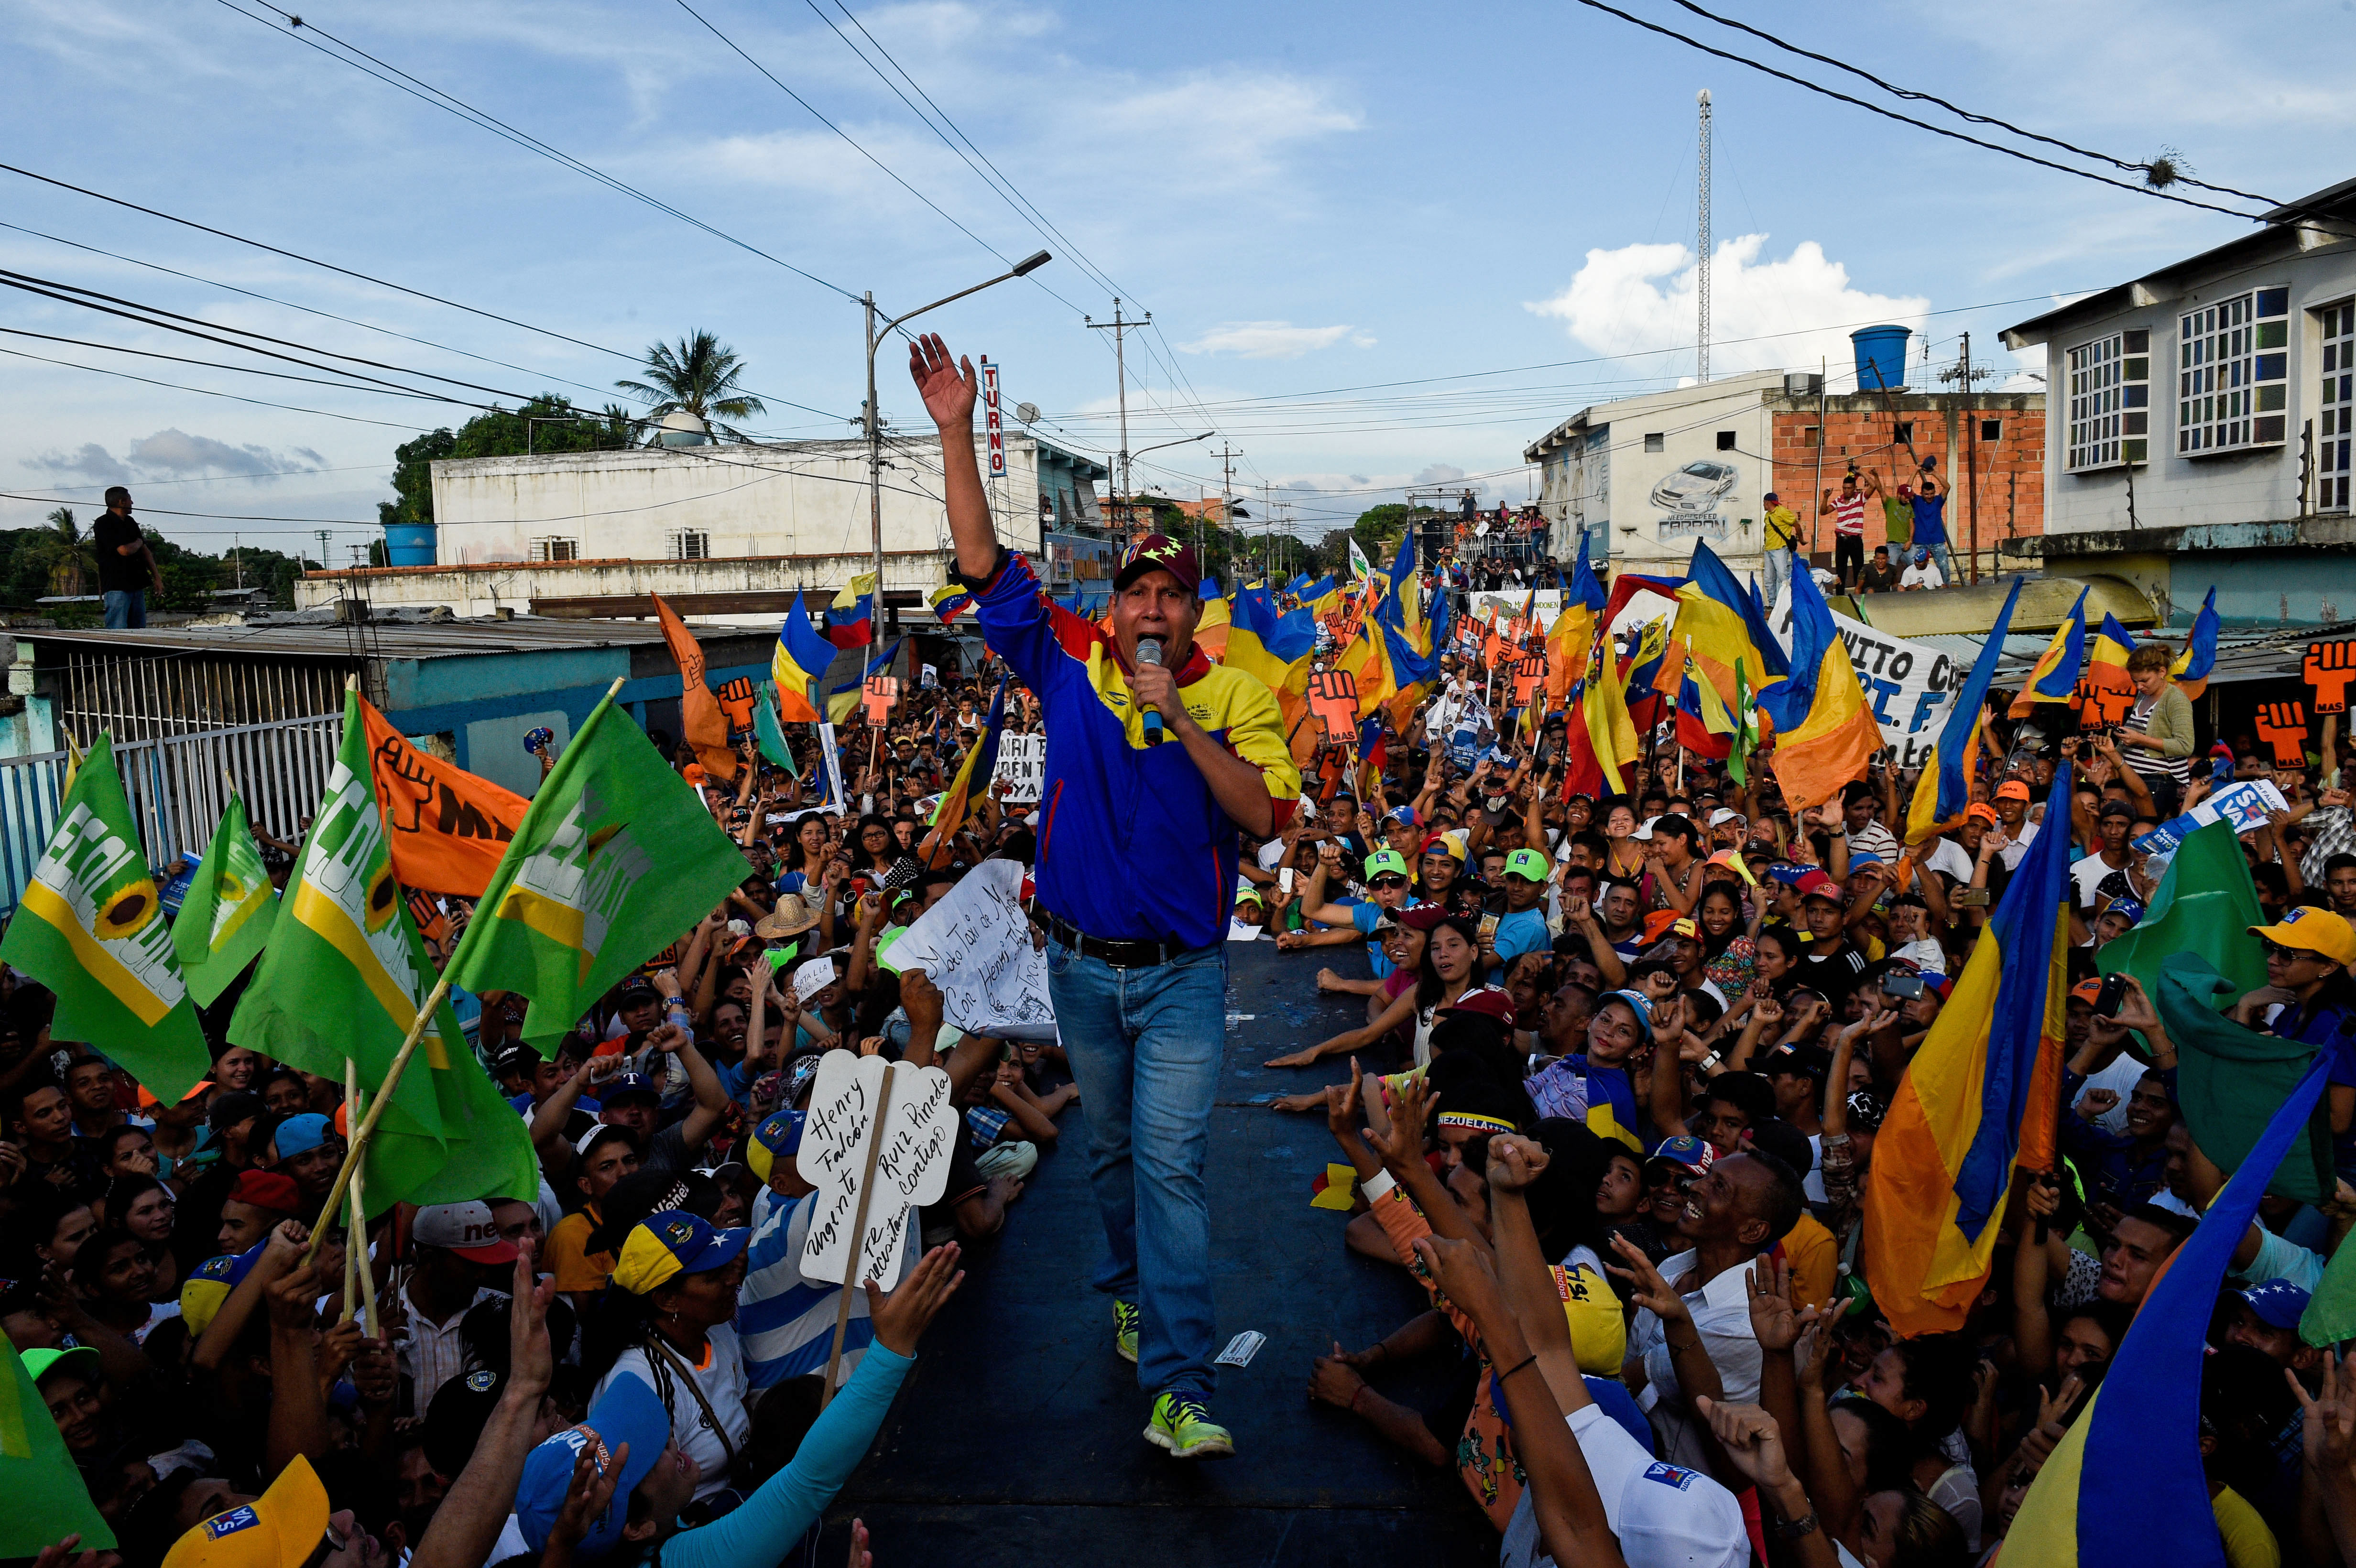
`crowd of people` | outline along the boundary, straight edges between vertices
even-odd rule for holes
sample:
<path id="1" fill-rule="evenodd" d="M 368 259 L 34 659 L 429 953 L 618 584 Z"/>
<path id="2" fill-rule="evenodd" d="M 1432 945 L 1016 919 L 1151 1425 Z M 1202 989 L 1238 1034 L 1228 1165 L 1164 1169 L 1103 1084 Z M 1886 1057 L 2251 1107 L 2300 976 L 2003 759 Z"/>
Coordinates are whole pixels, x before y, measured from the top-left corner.
<path id="1" fill-rule="evenodd" d="M 2164 648 L 2137 650 L 2132 715 L 2111 731 L 1992 716 L 1971 805 L 1949 830 L 1907 841 L 1914 775 L 1886 754 L 1826 805 L 1789 810 L 1765 751 L 1743 772 L 1679 749 L 1668 720 L 1620 795 L 1569 790 L 1563 718 L 1458 736 L 1492 674 L 1477 654 L 1445 656 L 1437 686 L 1365 734 L 1287 731 L 1269 689 L 1191 645 L 1203 580 L 1190 550 L 1155 536 L 1130 552 L 1100 625 L 1057 608 L 993 535 L 971 453 L 972 372 L 923 338 L 911 368 L 944 436 L 951 532 L 994 662 L 911 692 L 882 724 L 844 740 L 848 800 L 828 800 L 814 735 L 777 766 L 747 737 L 733 784 L 678 747 L 677 766 L 745 857 L 744 882 L 583 1016 L 550 1056 L 525 1044 L 522 998 L 483 995 L 477 1051 L 530 1131 L 538 1196 L 397 1208 L 371 1224 L 351 1275 L 330 1195 L 351 1132 L 344 1086 L 228 1042 L 234 990 L 207 1013 L 213 1071 L 186 1099 L 159 1104 L 92 1042 L 53 1040 L 48 991 L 5 973 L 0 1319 L 129 1568 L 465 1568 L 594 1561 L 761 1568 L 801 1547 L 870 1445 L 969 1248 L 1004 1245 L 1042 1151 L 1083 1125 L 1105 1235 L 1106 1353 L 1136 1363 L 1149 1440 L 1180 1459 L 1232 1455 L 1251 1435 L 1215 1421 L 1209 1205 L 1252 1201 L 1237 1173 L 1205 1168 L 1231 944 L 1267 941 L 1353 1024 L 1268 1063 L 1317 1072 L 1277 1113 L 1322 1115 L 1356 1185 L 1336 1246 L 1404 1273 L 1430 1305 L 1374 1343 L 1314 1357 L 1307 1393 L 1426 1466 L 1455 1469 L 1508 1563 L 1944 1567 L 2000 1561 L 2020 1501 L 2101 1383 L 2147 1294 L 2222 1187 L 2178 1101 L 2177 1047 L 2139 981 L 2098 978 L 2098 953 L 2143 921 L 2159 870 L 2136 840 L 2210 791 Z M 2014 1183 L 1991 1275 L 1959 1329 L 1901 1337 L 1861 1241 L 1878 1134 L 2032 842 L 2051 833 L 2072 846 L 2062 1160 Z M 2321 1205 L 2269 1199 L 2216 1300 L 2199 1412 L 2213 1514 L 2233 1568 L 2356 1561 L 2356 1400 L 2298 1325 L 2356 1209 L 2348 1186 Z M 2275 768 L 2242 736 L 2223 774 L 2269 779 L 2289 805 L 2241 840 L 2265 922 L 2244 934 L 2270 982 L 2231 1001 L 2237 1023 L 2336 1054 L 2329 1111 L 2342 1169 L 2356 1174 L 2356 826 L 2335 727 L 2306 767 Z M 899 1276 L 848 1290 L 800 1274 L 817 1190 L 797 1159 L 820 1060 L 836 1048 L 943 1069 L 961 1115 L 942 1197 L 916 1213 Z M 1063 1041 L 1007 1041 L 950 1025 L 931 978 L 885 961 L 913 924 L 988 860 L 1020 861 Z M 1027 728 L 1047 736 L 1042 799 L 1009 805 L 1002 781 L 942 812 L 969 752 Z M 1410 1363 L 1446 1369 L 1447 1398 L 1419 1406 L 1396 1374 Z M 1454 592 L 1442 559 L 1420 591 Z"/>

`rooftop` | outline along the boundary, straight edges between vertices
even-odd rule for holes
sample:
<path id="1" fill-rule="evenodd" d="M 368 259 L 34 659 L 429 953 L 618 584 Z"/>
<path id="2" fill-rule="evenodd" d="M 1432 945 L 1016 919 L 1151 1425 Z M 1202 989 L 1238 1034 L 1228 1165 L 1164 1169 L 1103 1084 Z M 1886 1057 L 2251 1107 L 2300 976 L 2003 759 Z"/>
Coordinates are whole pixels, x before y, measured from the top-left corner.
<path id="1" fill-rule="evenodd" d="M 659 645 L 664 635 L 658 623 L 530 616 L 466 618 L 395 610 L 361 624 L 342 624 L 329 612 L 279 613 L 251 619 L 241 624 L 113 630 L 21 629 L 12 634 L 20 641 L 62 645 L 84 653 L 246 655 L 414 660 Z M 690 625 L 688 629 L 701 639 L 755 635 L 743 627 Z"/>

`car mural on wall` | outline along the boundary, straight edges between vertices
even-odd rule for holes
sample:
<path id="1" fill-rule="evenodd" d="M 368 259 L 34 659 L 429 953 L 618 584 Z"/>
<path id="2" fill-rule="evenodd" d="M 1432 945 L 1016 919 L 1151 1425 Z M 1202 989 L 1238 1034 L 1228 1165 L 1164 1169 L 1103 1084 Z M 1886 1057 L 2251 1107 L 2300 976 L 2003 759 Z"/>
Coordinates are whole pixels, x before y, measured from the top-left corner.
<path id="1" fill-rule="evenodd" d="M 1697 460 L 1682 466 L 1655 483 L 1648 500 L 1663 511 L 1656 523 L 1656 537 L 1664 541 L 1705 537 L 1722 541 L 1727 536 L 1727 520 L 1717 513 L 1717 503 L 1734 488 L 1740 475 L 1732 465 L 1710 460 Z"/>

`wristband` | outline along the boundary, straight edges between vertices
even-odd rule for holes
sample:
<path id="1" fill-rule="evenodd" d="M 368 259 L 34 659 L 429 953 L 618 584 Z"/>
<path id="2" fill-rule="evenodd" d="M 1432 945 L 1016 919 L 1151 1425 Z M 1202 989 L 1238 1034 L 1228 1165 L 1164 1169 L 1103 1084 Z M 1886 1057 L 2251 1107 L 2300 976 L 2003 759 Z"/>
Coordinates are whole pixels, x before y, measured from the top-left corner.
<path id="1" fill-rule="evenodd" d="M 1360 1182 L 1360 1190 L 1370 1205 L 1393 1192 L 1398 1183 L 1388 1170 L 1382 1170 Z"/>
<path id="2" fill-rule="evenodd" d="M 1719 1065 L 1722 1060 L 1722 1051 L 1714 1050 L 1697 1063 L 1697 1069 L 1705 1073 Z"/>

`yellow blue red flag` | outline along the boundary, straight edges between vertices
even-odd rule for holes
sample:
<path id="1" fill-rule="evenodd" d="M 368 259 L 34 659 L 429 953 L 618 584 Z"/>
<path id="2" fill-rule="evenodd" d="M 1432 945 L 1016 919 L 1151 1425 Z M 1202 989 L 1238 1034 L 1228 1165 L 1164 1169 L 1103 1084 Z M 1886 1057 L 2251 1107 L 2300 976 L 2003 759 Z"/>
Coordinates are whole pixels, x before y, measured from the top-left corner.
<path id="1" fill-rule="evenodd" d="M 2067 702 L 2072 697 L 2084 658 L 2087 635 L 2084 614 L 2085 592 L 2082 591 L 2067 618 L 2058 626 L 2008 709 L 2008 718 L 2026 718 L 2039 704 Z"/>
<path id="2" fill-rule="evenodd" d="M 1910 809 L 1905 836 L 1909 844 L 1920 844 L 1959 825 L 1971 803 L 1969 791 L 1976 758 L 1982 714 L 2023 581 L 2017 577 L 1964 685 L 1954 699 L 1941 731 L 1924 761 Z"/>

